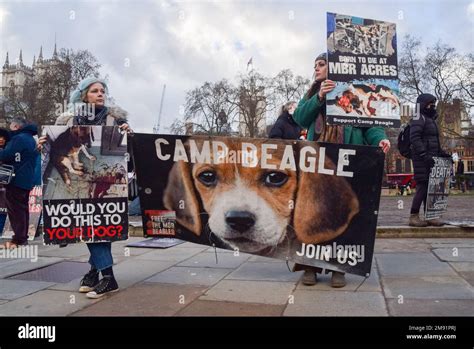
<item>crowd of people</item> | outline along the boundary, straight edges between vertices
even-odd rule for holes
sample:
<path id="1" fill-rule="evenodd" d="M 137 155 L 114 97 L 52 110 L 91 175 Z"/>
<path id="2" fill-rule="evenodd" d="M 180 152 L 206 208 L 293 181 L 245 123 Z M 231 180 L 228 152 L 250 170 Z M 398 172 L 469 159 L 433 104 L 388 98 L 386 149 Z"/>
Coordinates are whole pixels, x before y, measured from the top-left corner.
<path id="1" fill-rule="evenodd" d="M 379 147 L 387 154 L 391 146 L 383 127 L 363 127 L 332 125 L 326 124 L 326 95 L 335 88 L 336 84 L 327 78 L 328 72 L 327 53 L 321 53 L 314 61 L 314 78 L 310 87 L 299 102 L 289 101 L 282 106 L 281 113 L 269 134 L 269 138 L 317 141 L 341 144 L 364 145 Z M 28 243 L 28 201 L 29 193 L 33 186 L 41 183 L 40 154 L 43 145 L 47 140 L 45 136 L 37 138 L 37 127 L 22 118 L 14 117 L 11 122 L 8 130 L 0 129 L 0 162 L 13 166 L 15 174 L 11 182 L 4 187 L 8 216 L 14 233 L 13 238 L 1 246 L 7 249 L 13 249 Z M 436 123 L 436 98 L 429 94 L 423 94 L 418 97 L 422 117 L 412 121 L 410 135 L 413 153 L 414 175 L 417 185 L 409 220 L 409 225 L 418 227 L 443 224 L 438 220 L 423 220 L 419 214 L 421 204 L 426 201 L 428 178 L 430 170 L 434 163 L 433 156 L 451 156 L 441 149 L 439 141 L 439 133 Z M 97 78 L 87 78 L 80 82 L 70 98 L 70 104 L 73 108 L 58 116 L 55 124 L 64 126 L 87 125 L 117 126 L 124 132 L 131 132 L 125 112 L 119 108 L 108 106 L 106 98 L 108 87 L 105 81 Z M 119 289 L 113 270 L 113 259 L 111 242 L 86 243 L 90 253 L 89 263 L 90 269 L 80 282 L 79 291 L 87 294 L 88 298 L 97 298 Z M 293 271 L 304 270 L 302 282 L 306 285 L 313 285 L 317 283 L 317 274 L 322 273 L 324 269 L 307 265 L 295 264 Z M 337 270 L 325 270 L 332 273 L 331 287 L 342 287 L 346 285 L 345 274 Z M 4 223 L 5 215 L 0 215 L 0 227 Z"/>

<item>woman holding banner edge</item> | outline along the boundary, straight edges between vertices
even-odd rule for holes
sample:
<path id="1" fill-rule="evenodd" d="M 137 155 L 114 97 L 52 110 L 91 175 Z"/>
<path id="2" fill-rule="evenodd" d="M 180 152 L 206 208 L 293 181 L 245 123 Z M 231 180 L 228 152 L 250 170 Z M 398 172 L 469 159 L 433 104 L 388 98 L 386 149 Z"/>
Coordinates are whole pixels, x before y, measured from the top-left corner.
<path id="1" fill-rule="evenodd" d="M 127 113 L 123 110 L 115 106 L 109 107 L 105 105 L 107 85 L 103 80 L 93 77 L 89 77 L 81 81 L 76 89 L 70 96 L 70 105 L 73 106 L 72 111 L 68 111 L 60 115 L 57 119 L 55 125 L 73 126 L 74 125 L 117 126 L 123 131 L 129 133 L 131 131 L 126 118 Z M 91 267 L 90 271 L 84 276 L 80 282 L 79 292 L 86 293 L 88 298 L 99 298 L 109 293 L 118 291 L 119 288 L 113 272 L 113 259 L 111 247 L 111 242 L 98 242 L 96 243 L 86 243 L 90 253 L 89 263 Z M 44 136 L 39 139 L 39 144 L 46 143 L 46 137 Z M 104 277 L 99 281 L 99 273 Z M 91 104 L 94 108 L 88 108 Z"/>
<path id="2" fill-rule="evenodd" d="M 328 72 L 327 61 L 327 53 L 322 53 L 315 59 L 314 74 L 314 82 L 299 103 L 293 115 L 294 120 L 301 126 L 308 129 L 308 133 L 307 140 L 325 142 L 344 144 L 379 146 L 386 154 L 390 148 L 390 143 L 382 127 L 362 127 L 331 125 L 326 125 L 326 104 L 325 102 L 326 94 L 333 90 L 336 86 L 334 82 L 327 79 Z M 303 284 L 308 285 L 315 285 L 317 281 L 317 273 L 322 273 L 323 269 L 318 267 L 303 265 L 297 263 L 294 267 L 294 271 L 304 270 L 303 280 Z M 332 271 L 331 286 L 337 288 L 346 286 L 345 273 Z M 332 270 L 326 270 L 327 273 Z"/>

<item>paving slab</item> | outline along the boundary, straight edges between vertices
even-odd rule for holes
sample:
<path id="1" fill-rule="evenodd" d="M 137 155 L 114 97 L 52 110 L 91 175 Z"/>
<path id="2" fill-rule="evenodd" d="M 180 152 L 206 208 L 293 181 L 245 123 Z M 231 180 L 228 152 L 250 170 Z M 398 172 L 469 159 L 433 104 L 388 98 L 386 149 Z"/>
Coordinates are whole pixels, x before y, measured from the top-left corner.
<path id="1" fill-rule="evenodd" d="M 256 281 L 271 281 L 292 282 L 296 282 L 300 279 L 303 272 L 291 272 L 285 263 L 262 262 L 260 263 L 246 263 L 242 265 L 237 269 L 228 275 L 225 279 Z"/>
<path id="2" fill-rule="evenodd" d="M 206 247 L 206 252 L 213 252 L 217 251 L 217 253 L 232 253 L 232 254 L 236 252 L 235 250 L 229 249 L 217 248 L 213 246 L 199 245 L 198 243 L 197 246 L 202 246 Z M 239 252 L 240 254 L 244 254 L 245 253 Z"/>
<path id="3" fill-rule="evenodd" d="M 69 244 L 65 247 L 59 247 L 58 245 L 50 246 L 46 249 L 39 248 L 39 256 L 49 257 L 72 258 L 77 258 L 75 257 L 90 255 L 90 253 L 85 243 L 76 243 L 74 244 Z"/>
<path id="4" fill-rule="evenodd" d="M 449 263 L 456 271 L 461 272 L 469 272 L 474 271 L 474 262 L 449 262 Z"/>
<path id="5" fill-rule="evenodd" d="M 187 249 L 189 248 L 199 250 L 202 252 L 206 251 L 209 252 L 214 252 L 214 248 L 209 246 L 209 245 L 198 244 L 189 242 L 186 242 L 181 244 L 175 245 L 169 248 L 163 249 L 154 249 L 157 250 L 172 250 Z M 223 252 L 227 252 L 227 250 L 221 249 L 216 249 L 217 253 Z"/>
<path id="6" fill-rule="evenodd" d="M 42 251 L 44 252 L 50 250 L 55 250 L 59 248 L 59 245 L 44 245 L 43 241 L 42 240 L 37 240 L 29 241 L 29 246 L 38 246 L 38 251 Z"/>
<path id="7" fill-rule="evenodd" d="M 173 264 L 172 262 L 141 260 L 135 259 L 130 259 L 120 263 L 113 267 L 114 273 L 120 288 L 125 288 L 136 283 L 144 280 L 171 267 Z"/>
<path id="8" fill-rule="evenodd" d="M 132 259 L 129 259 L 114 266 L 114 274 L 121 290 L 144 280 L 172 266 L 172 263 L 160 261 L 152 261 Z M 49 289 L 60 290 L 74 292 L 78 291 L 80 281 L 82 276 L 65 283 L 58 283 L 50 287 Z"/>
<path id="9" fill-rule="evenodd" d="M 266 257 L 254 255 L 249 255 L 251 256 L 248 260 L 248 262 L 258 262 L 256 263 L 263 262 L 267 262 L 280 263 L 284 262 L 286 265 L 286 261 L 284 261 L 280 259 Z"/>
<path id="10" fill-rule="evenodd" d="M 284 313 L 285 316 L 384 316 L 388 315 L 384 298 L 381 292 L 352 292 L 346 291 L 338 292 L 297 290 L 293 294 L 293 302 L 289 302 Z"/>
<path id="11" fill-rule="evenodd" d="M 388 305 L 390 316 L 425 316 L 429 317 L 436 316 L 447 316 L 451 317 L 462 316 L 474 316 L 474 300 L 449 300 L 443 299 L 439 300 L 429 299 L 406 299 L 401 305 L 397 299 L 388 299 Z"/>
<path id="12" fill-rule="evenodd" d="M 366 279 L 362 276 L 351 274 L 345 273 L 346 282 L 346 286 L 342 288 L 332 288 L 330 284 L 331 274 L 318 274 L 317 279 L 316 285 L 310 286 L 305 285 L 300 281 L 297 286 L 296 290 L 310 290 L 333 291 L 337 292 L 342 291 L 364 291 L 381 292 L 382 290 L 379 277 L 375 267 L 373 264 L 372 269 L 370 276 Z"/>
<path id="13" fill-rule="evenodd" d="M 448 263 L 440 262 L 435 256 L 430 253 L 384 253 L 375 255 L 381 276 L 395 277 L 402 276 L 408 277 L 417 276 L 455 276 L 456 274 Z"/>
<path id="14" fill-rule="evenodd" d="M 460 276 L 464 279 L 472 286 L 474 286 L 474 271 L 470 271 L 468 272 L 460 272 Z"/>
<path id="15" fill-rule="evenodd" d="M 432 243 L 430 244 L 432 249 L 437 248 L 455 248 L 453 247 L 462 248 L 474 248 L 474 240 L 473 243 Z"/>
<path id="16" fill-rule="evenodd" d="M 37 261 L 33 262 L 27 259 L 17 259 L 6 262 L 1 264 L 0 271 L 0 278 L 5 278 L 14 275 L 27 272 L 36 269 L 40 268 L 60 262 L 64 259 L 60 258 L 54 257 L 38 257 Z"/>
<path id="17" fill-rule="evenodd" d="M 473 244 L 474 242 L 474 236 L 471 238 L 424 238 L 423 240 L 431 244 L 445 244 L 443 243 L 450 244 Z"/>
<path id="18" fill-rule="evenodd" d="M 281 316 L 285 308 L 285 305 L 275 305 L 251 303 L 241 303 L 217 301 L 196 300 L 177 314 L 177 316 Z"/>
<path id="19" fill-rule="evenodd" d="M 295 286 L 295 282 L 282 282 L 260 281 L 228 280 L 223 280 L 207 291 L 204 295 L 199 298 L 200 300 L 221 301 L 270 304 L 281 305 L 286 304 Z"/>
<path id="20" fill-rule="evenodd" d="M 206 288 L 197 286 L 148 283 L 142 283 L 114 294 L 109 298 L 94 305 L 73 314 L 73 316 L 171 316 L 175 314 L 180 310 L 187 306 L 204 292 Z"/>
<path id="21" fill-rule="evenodd" d="M 178 246 L 167 249 L 156 249 L 136 257 L 137 259 L 144 260 L 154 260 L 174 262 L 176 263 L 181 262 L 205 250 L 199 247 L 187 247 L 179 248 Z"/>
<path id="22" fill-rule="evenodd" d="M 11 262 L 17 261 L 19 259 L 13 258 L 0 258 L 0 267 L 4 266 L 2 265 L 12 264 Z"/>
<path id="23" fill-rule="evenodd" d="M 136 256 L 144 254 L 152 251 L 156 249 L 146 248 L 127 247 L 126 244 L 121 244 L 113 243 L 112 246 L 112 254 L 114 258 L 117 257 L 125 257 Z"/>
<path id="24" fill-rule="evenodd" d="M 78 291 L 80 286 L 80 282 L 82 278 L 82 276 L 77 278 L 76 278 L 66 283 L 58 283 L 54 284 L 47 289 L 62 291 L 67 291 L 71 293 L 71 294 L 75 294 L 75 293 L 79 294 Z"/>
<path id="25" fill-rule="evenodd" d="M 189 285 L 212 286 L 231 272 L 231 269 L 215 268 L 205 268 L 183 267 L 172 267 L 147 279 L 146 282 L 166 283 L 171 284 Z"/>
<path id="26" fill-rule="evenodd" d="M 213 252 L 208 252 L 206 251 L 193 256 L 190 258 L 176 265 L 178 266 L 195 267 L 201 267 L 220 268 L 231 269 L 239 267 L 244 262 L 249 259 L 250 255 L 244 254 L 240 254 L 237 256 L 233 254 L 225 253 L 217 253 L 217 264 L 216 261 L 216 254 Z"/>
<path id="27" fill-rule="evenodd" d="M 137 237 L 133 236 L 128 236 L 130 237 L 126 240 L 123 240 L 117 241 L 112 244 L 117 245 L 124 245 L 124 246 L 130 243 L 133 243 L 142 241 L 148 239 L 141 236 L 142 237 L 138 236 Z"/>
<path id="28" fill-rule="evenodd" d="M 374 247 L 374 253 L 382 253 L 405 252 L 414 252 L 412 253 L 421 252 L 430 252 L 431 245 L 422 239 L 413 238 L 411 239 L 402 239 L 376 239 Z"/>
<path id="29" fill-rule="evenodd" d="M 72 292 L 51 290 L 43 290 L 35 293 L 9 302 L 4 304 L 0 305 L 0 316 L 64 316 L 83 308 L 88 305 L 95 303 L 100 300 L 89 299 L 84 295 L 70 293 Z"/>
<path id="30" fill-rule="evenodd" d="M 54 285 L 54 283 L 48 282 L 18 280 L 4 279 L 0 281 L 0 299 L 5 300 L 12 300 L 23 297 L 41 290 Z"/>
<path id="31" fill-rule="evenodd" d="M 10 279 L 27 280 L 48 282 L 57 283 L 63 283 L 68 282 L 80 276 L 82 276 L 90 270 L 90 265 L 87 263 L 74 262 L 66 260 L 41 268 L 29 271 L 25 273 L 20 274 L 10 277 Z"/>
<path id="32" fill-rule="evenodd" d="M 399 298 L 400 294 L 405 299 L 470 299 L 474 299 L 474 288 L 462 278 L 457 276 L 453 277 L 439 276 L 425 276 L 427 277 L 411 278 L 382 278 L 382 284 L 386 298 Z"/>
<path id="33" fill-rule="evenodd" d="M 433 249 L 433 253 L 442 261 L 457 262 L 474 262 L 474 247 L 470 248 L 454 247 L 447 248 L 439 248 Z"/>

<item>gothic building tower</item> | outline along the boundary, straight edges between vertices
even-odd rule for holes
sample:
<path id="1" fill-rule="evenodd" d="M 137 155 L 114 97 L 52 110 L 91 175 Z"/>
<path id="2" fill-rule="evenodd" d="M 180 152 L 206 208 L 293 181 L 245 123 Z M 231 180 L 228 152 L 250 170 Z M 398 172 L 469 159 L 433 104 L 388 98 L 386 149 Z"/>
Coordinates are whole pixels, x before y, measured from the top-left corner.
<path id="1" fill-rule="evenodd" d="M 36 79 L 39 77 L 46 71 L 55 65 L 59 63 L 59 57 L 57 52 L 57 48 L 55 43 L 52 59 L 44 59 L 42 47 L 40 47 L 40 51 L 37 60 L 35 56 L 31 67 L 25 65 L 23 61 L 22 50 L 20 50 L 19 56 L 15 62 L 10 62 L 9 52 L 6 55 L 5 62 L 2 67 L 1 74 L 0 97 L 6 96 L 10 88 L 14 88 L 15 92 L 21 94 L 26 83 L 30 79 Z"/>

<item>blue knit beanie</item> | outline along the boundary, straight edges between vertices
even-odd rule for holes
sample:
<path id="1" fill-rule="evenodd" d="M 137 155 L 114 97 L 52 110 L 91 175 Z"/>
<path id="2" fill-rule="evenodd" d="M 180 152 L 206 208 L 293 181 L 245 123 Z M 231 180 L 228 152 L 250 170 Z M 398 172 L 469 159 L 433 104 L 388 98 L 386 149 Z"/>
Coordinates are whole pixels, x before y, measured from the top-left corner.
<path id="1" fill-rule="evenodd" d="M 87 77 L 80 82 L 77 87 L 71 94 L 69 102 L 72 104 L 83 103 L 82 99 L 81 98 L 82 93 L 88 89 L 92 84 L 96 83 L 100 83 L 103 85 L 106 92 L 107 94 L 108 89 L 107 85 L 104 80 L 99 78 L 93 77 Z"/>
<path id="2" fill-rule="evenodd" d="M 319 60 L 323 60 L 327 62 L 327 54 L 328 53 L 324 52 L 320 54 L 316 57 L 315 61 Z"/>

